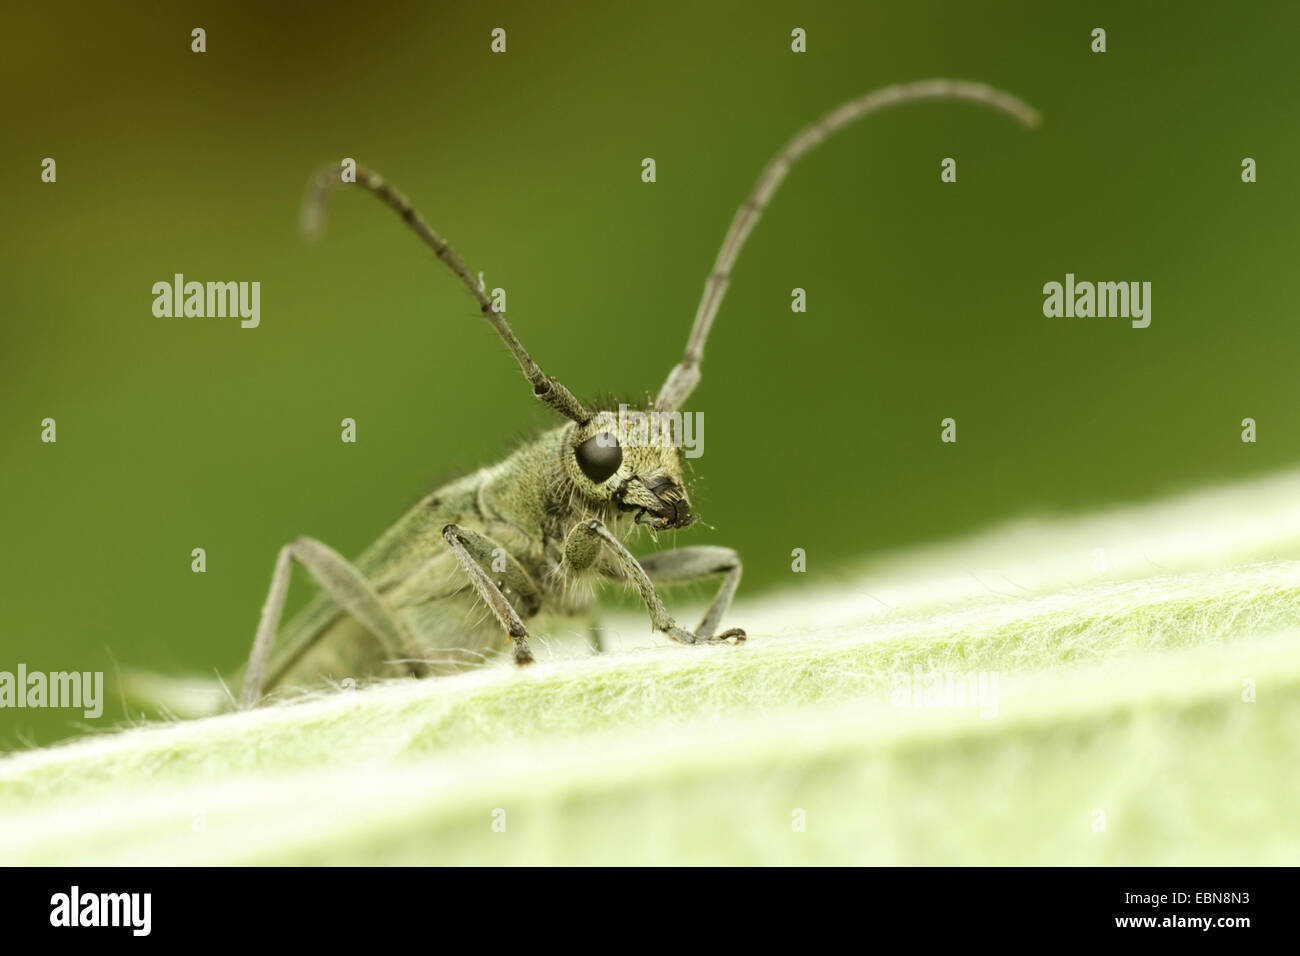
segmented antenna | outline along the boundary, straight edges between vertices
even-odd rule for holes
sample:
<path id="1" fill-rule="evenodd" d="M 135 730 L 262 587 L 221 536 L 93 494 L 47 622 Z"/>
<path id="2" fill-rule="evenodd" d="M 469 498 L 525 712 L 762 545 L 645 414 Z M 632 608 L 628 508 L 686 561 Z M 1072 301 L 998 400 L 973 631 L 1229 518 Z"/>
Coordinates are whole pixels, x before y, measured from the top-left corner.
<path id="1" fill-rule="evenodd" d="M 456 253 L 425 221 L 404 196 L 390 185 L 378 173 L 357 165 L 355 184 L 374 194 L 393 210 L 434 252 L 437 257 L 453 271 L 477 302 L 481 313 L 509 348 L 532 387 L 536 398 L 572 420 L 581 423 L 589 421 L 592 415 L 563 384 L 545 373 L 526 350 L 511 328 L 503 311 L 497 311 L 476 276 Z M 301 228 L 308 238 L 317 238 L 323 230 L 324 211 L 333 189 L 343 184 L 339 166 L 325 168 L 316 179 L 302 210 Z"/>
<path id="2" fill-rule="evenodd" d="M 711 325 L 725 294 L 736 258 L 762 212 L 794 163 L 841 129 L 870 114 L 889 107 L 922 100 L 962 100 L 986 106 L 1008 115 L 1028 127 L 1037 126 L 1041 120 L 1040 114 L 1015 96 L 987 85 L 961 80 L 933 79 L 886 87 L 842 104 L 796 134 L 765 167 L 749 196 L 736 212 L 705 285 L 683 359 L 670 373 L 654 403 L 655 410 L 669 411 L 679 410 L 698 383 L 704 347 Z"/>

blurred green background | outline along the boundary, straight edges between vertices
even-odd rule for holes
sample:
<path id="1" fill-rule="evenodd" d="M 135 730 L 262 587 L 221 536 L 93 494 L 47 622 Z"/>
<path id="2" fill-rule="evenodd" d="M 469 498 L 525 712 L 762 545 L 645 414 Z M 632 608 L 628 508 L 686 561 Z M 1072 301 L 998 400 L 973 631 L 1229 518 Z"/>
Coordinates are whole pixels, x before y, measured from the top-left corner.
<path id="1" fill-rule="evenodd" d="M 548 418 L 457 282 L 372 199 L 339 195 L 321 244 L 298 237 L 298 206 L 309 178 L 325 163 L 352 156 L 393 180 L 490 285 L 505 286 L 514 328 L 544 367 L 580 395 L 653 391 L 680 354 L 706 273 L 732 214 L 770 155 L 799 127 L 845 99 L 893 82 L 943 75 L 993 83 L 1027 99 L 1046 117 L 1032 133 L 977 107 L 927 104 L 869 118 L 796 167 L 740 258 L 691 408 L 705 412 L 706 442 L 693 496 L 705 521 L 678 542 L 732 544 L 746 560 L 745 592 L 790 582 L 790 549 L 806 548 L 810 580 L 871 552 L 949 537 L 1020 513 L 1088 508 L 1286 467 L 1297 461 L 1292 275 L 1300 197 L 1294 73 L 1300 6 L 1165 3 L 734 3 L 694 4 L 215 4 L 47 5 L 10 8 L 0 48 L 6 82 L 0 414 L 0 669 L 230 672 L 246 655 L 278 547 L 308 533 L 353 556 L 432 485 L 494 460 Z M 1041 286 L 1070 270 L 1081 279 L 1152 281 L 1153 324 L 1043 318 Z M 154 318 L 151 285 L 178 272 L 192 279 L 261 281 L 261 328 L 243 331 L 235 320 Z M 0 749 L 78 733 L 79 713 L 0 711 Z M 958 445 L 939 443 L 942 417 L 958 419 Z M 1243 416 L 1259 421 L 1258 445 L 1238 440 Z M 808 314 L 790 313 L 790 289 L 808 289 Z M 958 183 L 940 184 L 939 161 L 957 158 Z M 1239 181 L 1243 156 L 1258 160 L 1259 183 Z M 40 421 L 58 419 L 58 444 L 41 444 Z M 358 420 L 358 444 L 338 440 L 343 417 Z M 508 53 L 489 53 L 489 32 L 508 30 Z M 1108 29 L 1108 53 L 1089 52 L 1094 26 Z M 789 52 L 793 27 L 808 30 L 808 53 Z M 657 159 L 658 183 L 639 181 L 644 156 Z M 192 548 L 207 549 L 208 573 L 190 572 Z M 207 53 L 189 52 L 194 26 L 207 29 Z M 57 159 L 58 183 L 39 181 L 45 156 Z M 291 609 L 311 591 L 296 575 Z"/>

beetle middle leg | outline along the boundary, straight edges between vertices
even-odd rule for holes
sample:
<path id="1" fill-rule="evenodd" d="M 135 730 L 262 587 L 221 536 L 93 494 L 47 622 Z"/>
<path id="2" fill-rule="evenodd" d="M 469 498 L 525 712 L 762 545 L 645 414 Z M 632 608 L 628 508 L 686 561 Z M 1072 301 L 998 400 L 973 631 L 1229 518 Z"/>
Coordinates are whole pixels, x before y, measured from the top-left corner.
<path id="1" fill-rule="evenodd" d="M 609 549 L 622 576 L 636 586 L 650 615 L 653 627 L 681 643 L 743 643 L 746 637 L 744 629 L 732 628 L 718 635 L 714 633 L 739 583 L 741 568 L 738 556 L 730 549 L 710 547 L 687 548 L 647 558 L 644 564 L 638 561 L 600 520 L 592 519 L 578 523 L 570 532 L 565 542 L 565 561 L 574 570 L 582 570 L 594 564 L 602 548 Z M 692 632 L 680 627 L 668 612 L 655 589 L 651 574 L 663 583 L 693 580 L 715 573 L 726 573 L 727 577 L 697 630 Z"/>
<path id="2" fill-rule="evenodd" d="M 534 659 L 527 643 L 528 632 L 519 613 L 503 591 L 503 587 L 516 595 L 526 615 L 536 613 L 541 604 L 541 595 L 531 577 L 507 551 L 485 535 L 453 524 L 447 524 L 441 533 L 469 578 L 475 590 L 493 612 L 514 643 L 514 659 L 519 666 L 532 663 Z M 494 571 L 490 576 L 485 565 Z"/>
<path id="3" fill-rule="evenodd" d="M 244 677 L 239 705 L 240 710 L 253 707 L 259 701 L 288 590 L 292 561 L 296 560 L 306 568 L 331 598 L 380 640 L 391 658 L 409 660 L 413 657 L 412 642 L 406 630 L 371 584 L 359 570 L 331 548 L 312 538 L 301 537 L 280 551 Z M 417 676 L 423 673 L 423 665 L 408 664 Z"/>

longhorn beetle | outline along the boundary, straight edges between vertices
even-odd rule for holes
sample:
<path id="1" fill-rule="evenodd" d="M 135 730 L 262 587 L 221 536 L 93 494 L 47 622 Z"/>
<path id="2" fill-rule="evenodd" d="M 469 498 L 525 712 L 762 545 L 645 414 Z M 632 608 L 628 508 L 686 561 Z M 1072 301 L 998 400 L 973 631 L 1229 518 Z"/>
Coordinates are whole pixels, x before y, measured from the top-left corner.
<path id="1" fill-rule="evenodd" d="M 620 581 L 637 589 L 655 629 L 684 644 L 742 643 L 746 633 L 738 628 L 718 631 L 741 578 L 740 557 L 730 548 L 695 546 L 634 558 L 624 538 L 642 526 L 655 531 L 688 527 L 695 522 L 682 472 L 682 448 L 670 441 L 639 441 L 632 431 L 633 418 L 589 407 L 537 364 L 465 263 L 405 199 L 376 172 L 357 167 L 355 183 L 387 204 L 462 282 L 517 361 L 536 398 L 569 421 L 519 448 L 507 459 L 427 494 L 353 564 L 316 539 L 300 538 L 280 551 L 244 677 L 239 707 L 254 707 L 267 689 L 319 680 L 329 675 L 372 676 L 423 675 L 483 658 L 503 630 L 512 642 L 516 664 L 532 662 L 527 621 L 543 611 L 566 617 L 585 613 L 592 599 L 584 584 L 595 579 Z M 920 100 L 962 100 L 994 108 L 1031 127 L 1039 115 L 1019 99 L 989 86 L 965 81 L 935 79 L 887 87 L 845 103 L 797 133 L 770 161 L 734 217 L 705 285 L 682 360 L 672 370 L 645 412 L 678 413 L 698 383 L 705 341 L 724 295 L 737 254 L 792 164 L 837 131 L 879 109 Z M 690 581 L 721 574 L 722 584 L 695 630 L 684 629 L 667 611 L 655 586 Z M 277 636 L 293 561 L 306 568 L 323 589 Z M 327 198 L 342 177 L 334 166 L 317 178 L 303 212 L 307 232 L 319 231 Z M 491 613 L 473 618 L 480 601 Z"/>

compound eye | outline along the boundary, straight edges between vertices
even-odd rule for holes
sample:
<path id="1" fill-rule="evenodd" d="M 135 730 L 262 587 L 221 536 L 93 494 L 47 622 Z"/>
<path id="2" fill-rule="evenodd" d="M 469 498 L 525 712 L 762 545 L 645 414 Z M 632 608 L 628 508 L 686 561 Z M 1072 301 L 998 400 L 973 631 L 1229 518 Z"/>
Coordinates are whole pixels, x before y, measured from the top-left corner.
<path id="1" fill-rule="evenodd" d="M 588 439 L 575 448 L 575 458 L 583 474 L 594 483 L 602 483 L 615 473 L 621 465 L 623 458 L 622 451 L 615 435 L 606 432 L 602 432 Z"/>

